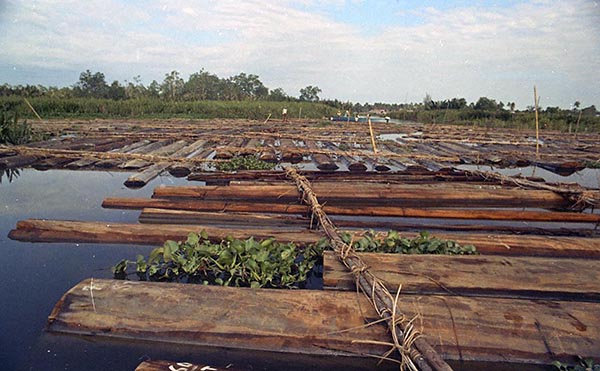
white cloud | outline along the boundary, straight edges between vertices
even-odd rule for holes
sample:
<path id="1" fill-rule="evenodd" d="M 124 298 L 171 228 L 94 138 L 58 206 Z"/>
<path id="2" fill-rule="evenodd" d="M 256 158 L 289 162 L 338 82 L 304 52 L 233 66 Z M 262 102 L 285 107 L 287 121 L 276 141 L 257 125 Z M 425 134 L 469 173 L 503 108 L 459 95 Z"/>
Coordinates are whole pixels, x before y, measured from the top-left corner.
<path id="1" fill-rule="evenodd" d="M 296 94 L 301 87 L 311 84 L 320 86 L 327 97 L 360 101 L 390 101 L 419 100 L 428 91 L 438 100 L 461 95 L 472 101 L 483 95 L 502 100 L 516 100 L 522 108 L 529 103 L 532 85 L 536 83 L 543 95 L 542 104 L 567 106 L 573 100 L 600 104 L 600 7 L 596 1 L 526 2 L 503 8 L 462 7 L 442 11 L 434 8 L 416 10 L 420 22 L 379 25 L 380 32 L 367 34 L 362 32 L 364 25 L 336 20 L 325 9 L 352 6 L 355 1 L 331 0 L 326 3 L 310 1 L 216 1 L 164 0 L 138 6 L 116 0 L 60 1 L 45 0 L 32 2 L 9 2 L 0 30 L 1 63 L 26 68 L 100 69 L 109 77 L 123 79 L 140 74 L 144 80 L 162 79 L 165 73 L 175 68 L 186 75 L 203 67 L 224 77 L 244 71 L 259 74 L 266 85 L 273 88 L 281 86 L 290 94 Z M 397 16 L 414 17 L 414 10 Z"/>

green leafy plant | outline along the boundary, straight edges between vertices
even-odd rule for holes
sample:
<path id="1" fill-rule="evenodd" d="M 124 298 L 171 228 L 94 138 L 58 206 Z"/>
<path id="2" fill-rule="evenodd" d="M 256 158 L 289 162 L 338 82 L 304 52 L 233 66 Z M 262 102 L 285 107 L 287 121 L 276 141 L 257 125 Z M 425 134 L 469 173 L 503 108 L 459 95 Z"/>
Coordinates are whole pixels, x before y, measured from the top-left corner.
<path id="1" fill-rule="evenodd" d="M 138 254 L 136 261 L 122 260 L 112 268 L 116 279 L 124 279 L 128 277 L 127 269 L 133 265 L 140 280 L 167 281 L 209 284 L 242 287 L 289 288 L 302 287 L 310 271 L 322 258 L 323 251 L 330 248 L 330 241 L 325 238 L 305 247 L 299 247 L 292 243 L 281 243 L 271 238 L 259 241 L 252 238 L 241 240 L 228 237 L 219 243 L 212 243 L 203 230 L 200 234 L 190 233 L 185 242 L 166 241 L 164 245 L 153 250 L 147 258 Z M 356 240 L 347 232 L 341 236 L 346 243 L 352 243 L 353 248 L 359 252 L 399 253 L 404 254 L 439 254 L 462 255 L 477 254 L 476 249 L 470 245 L 462 246 L 453 241 L 443 240 L 432 237 L 426 232 L 421 232 L 416 238 L 404 238 L 396 231 L 389 231 L 385 237 L 381 239 L 372 229 Z"/>
<path id="2" fill-rule="evenodd" d="M 267 162 L 260 160 L 257 156 L 253 155 L 247 156 L 237 156 L 227 161 L 214 163 L 211 165 L 220 171 L 254 170 L 269 170 L 274 168 L 275 164 Z"/>
<path id="3" fill-rule="evenodd" d="M 216 244 L 211 242 L 203 230 L 200 234 L 190 233 L 185 242 L 166 241 L 164 245 L 153 250 L 147 259 L 138 254 L 136 262 L 122 260 L 113 269 L 116 278 L 126 278 L 128 265 L 135 265 L 137 274 L 141 280 L 157 280 L 211 284 L 226 286 L 247 287 L 290 288 L 297 287 L 307 279 L 307 275 L 321 254 L 313 245 L 300 250 L 294 243 L 280 243 L 272 239 L 257 241 L 252 238 L 241 240 L 229 237 Z"/>
<path id="4" fill-rule="evenodd" d="M 585 161 L 585 163 L 584 163 L 587 168 L 598 169 L 600 169 L 600 160 L 596 161 Z"/>
<path id="5" fill-rule="evenodd" d="M 32 140 L 33 136 L 30 125 L 25 121 L 21 123 L 18 122 L 18 115 L 14 114 L 12 118 L 5 111 L 0 114 L 0 144 L 7 144 L 18 145 L 27 143 Z"/>
<path id="6" fill-rule="evenodd" d="M 351 243 L 355 251 L 360 252 L 394 253 L 407 254 L 434 254 L 457 255 L 468 255 L 477 254 L 476 248 L 471 245 L 461 245 L 454 241 L 439 239 L 432 236 L 426 231 L 422 231 L 416 238 L 409 238 L 403 237 L 396 231 L 390 230 L 384 238 L 378 237 L 375 231 L 371 230 L 365 233 L 360 239 L 353 239 L 351 234 L 346 233 L 341 236 L 345 243 Z"/>
<path id="7" fill-rule="evenodd" d="M 579 357 L 579 363 L 575 365 L 564 364 L 558 361 L 554 361 L 552 364 L 557 370 L 564 371 L 600 371 L 600 363 L 596 363 L 592 358 L 586 358 Z"/>

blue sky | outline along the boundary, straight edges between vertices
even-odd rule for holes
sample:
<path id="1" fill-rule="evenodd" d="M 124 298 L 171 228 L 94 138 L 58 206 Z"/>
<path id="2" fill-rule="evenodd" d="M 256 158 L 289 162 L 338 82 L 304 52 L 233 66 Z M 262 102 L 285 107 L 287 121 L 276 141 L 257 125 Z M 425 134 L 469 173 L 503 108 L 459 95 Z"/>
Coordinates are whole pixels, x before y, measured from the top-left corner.
<path id="1" fill-rule="evenodd" d="M 435 100 L 464 96 L 469 102 L 485 96 L 506 102 L 515 101 L 520 109 L 532 104 L 533 84 L 537 85 L 542 105 L 568 107 L 578 99 L 584 107 L 593 104 L 600 108 L 600 1 L 584 0 L 560 1 L 472 1 L 250 0 L 193 1 L 189 0 L 121 1 L 117 0 L 4 0 L 0 5 L 0 83 L 66 86 L 75 84 L 81 71 L 88 69 L 105 73 L 107 80 L 130 80 L 139 74 L 146 85 L 153 80 L 162 81 L 166 73 L 176 69 L 185 78 L 203 68 L 225 78 L 241 72 L 257 74 L 269 88 L 281 87 L 290 95 L 297 96 L 300 88 L 315 84 L 323 90 L 322 97 L 363 102 L 419 102 L 428 92 Z"/>

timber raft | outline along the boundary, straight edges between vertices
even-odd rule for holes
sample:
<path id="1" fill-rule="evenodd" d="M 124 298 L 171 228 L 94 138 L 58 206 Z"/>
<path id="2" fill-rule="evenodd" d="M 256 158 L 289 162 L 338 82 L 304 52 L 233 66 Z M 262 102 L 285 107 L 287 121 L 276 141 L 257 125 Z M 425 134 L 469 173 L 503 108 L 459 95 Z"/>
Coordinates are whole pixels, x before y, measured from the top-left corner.
<path id="1" fill-rule="evenodd" d="M 399 293 L 398 308 L 409 318 L 417 316 L 424 340 L 446 361 L 529 364 L 549 364 L 554 361 L 572 362 L 575 356 L 596 357 L 600 354 L 600 215 L 600 192 L 573 185 L 548 184 L 539 179 L 509 178 L 490 173 L 456 170 L 457 164 L 536 165 L 559 173 L 572 172 L 598 160 L 600 135 L 580 133 L 577 138 L 558 133 L 546 133 L 539 159 L 529 132 L 445 126 L 377 124 L 378 134 L 401 134 L 379 144 L 379 151 L 374 154 L 364 124 L 326 125 L 307 122 L 189 121 L 143 121 L 53 122 L 36 128 L 63 134 L 59 139 L 0 150 L 0 167 L 16 167 L 131 170 L 140 171 L 128 179 L 129 185 L 142 186 L 163 172 L 214 185 L 156 187 L 151 198 L 106 198 L 104 208 L 140 210 L 138 224 L 32 219 L 19 221 L 8 236 L 19 241 L 64 243 L 77 242 L 160 245 L 167 239 L 183 241 L 190 232 L 204 231 L 216 242 L 228 236 L 239 238 L 272 238 L 304 245 L 328 236 L 328 231 L 315 221 L 315 207 L 305 203 L 305 195 L 284 171 L 243 171 L 232 173 L 210 171 L 206 163 L 248 153 L 286 166 L 289 162 L 309 161 L 313 164 L 303 171 L 326 214 L 339 230 L 360 236 L 370 229 L 384 236 L 386 229 L 395 229 L 410 237 L 425 229 L 437 237 L 475 246 L 480 256 L 405 255 L 361 253 L 355 255 L 391 294 Z M 63 295 L 48 318 L 48 332 L 170 343 L 350 357 L 381 356 L 390 349 L 390 332 L 383 323 L 365 326 L 381 317 L 366 297 L 357 294 L 357 282 L 332 251 L 323 256 L 323 290 L 272 290 L 94 279 L 85 279 Z M 159 362 L 139 369 L 159 369 L 171 363 Z"/>

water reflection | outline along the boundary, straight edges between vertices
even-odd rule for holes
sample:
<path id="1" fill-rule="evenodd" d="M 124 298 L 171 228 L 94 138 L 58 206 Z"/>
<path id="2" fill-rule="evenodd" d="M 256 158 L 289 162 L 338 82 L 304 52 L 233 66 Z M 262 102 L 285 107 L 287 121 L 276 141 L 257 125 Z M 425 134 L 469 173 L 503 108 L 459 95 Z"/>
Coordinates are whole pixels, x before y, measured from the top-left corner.
<path id="1" fill-rule="evenodd" d="M 7 179 L 10 184 L 20 176 L 20 169 L 5 169 L 0 171 L 0 184 L 4 181 L 5 183 Z M 6 178 L 5 180 L 3 179 Z"/>

